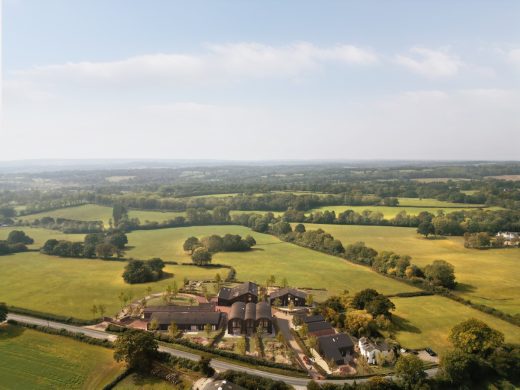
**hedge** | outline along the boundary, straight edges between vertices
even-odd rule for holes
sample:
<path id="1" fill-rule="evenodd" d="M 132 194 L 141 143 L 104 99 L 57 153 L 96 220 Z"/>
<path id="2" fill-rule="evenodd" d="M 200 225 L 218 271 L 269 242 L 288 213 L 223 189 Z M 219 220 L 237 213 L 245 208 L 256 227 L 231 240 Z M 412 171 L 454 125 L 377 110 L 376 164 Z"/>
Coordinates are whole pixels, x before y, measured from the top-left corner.
<path id="1" fill-rule="evenodd" d="M 107 348 L 113 348 L 113 343 L 107 339 L 99 339 L 88 336 L 82 333 L 71 332 L 65 329 L 57 329 L 45 326 L 38 325 L 25 323 L 10 319 L 11 320 L 6 321 L 10 324 L 36 330 L 45 333 L 67 337 L 89 344 L 100 346 Z"/>
<path id="2" fill-rule="evenodd" d="M 22 308 L 14 306 L 9 306 L 8 308 L 9 312 L 38 318 L 46 320 L 81 326 L 88 325 L 92 325 L 100 322 L 102 320 L 100 318 L 91 320 L 77 319 L 79 318 L 58 315 L 42 312 L 36 311 L 29 309 Z"/>

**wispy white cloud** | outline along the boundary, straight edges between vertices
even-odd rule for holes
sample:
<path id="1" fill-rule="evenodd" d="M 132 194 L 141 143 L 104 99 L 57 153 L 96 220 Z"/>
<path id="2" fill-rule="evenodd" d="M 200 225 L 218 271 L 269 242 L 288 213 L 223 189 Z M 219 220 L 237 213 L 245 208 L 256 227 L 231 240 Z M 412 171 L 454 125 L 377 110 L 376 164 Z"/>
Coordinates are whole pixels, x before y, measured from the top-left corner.
<path id="1" fill-rule="evenodd" d="M 256 43 L 238 43 L 214 45 L 207 45 L 204 52 L 200 54 L 161 53 L 137 56 L 118 61 L 98 62 L 72 62 L 61 64 L 38 66 L 29 69 L 13 72 L 14 77 L 24 78 L 57 79 L 64 81 L 118 83 L 137 81 L 151 81 L 180 83 L 231 80 L 252 78 L 297 76 L 332 62 L 348 65 L 369 65 L 378 62 L 378 56 L 372 50 L 350 45 L 341 44 L 325 47 L 303 42 L 285 46 L 273 46 Z"/>
<path id="2" fill-rule="evenodd" d="M 396 55 L 394 61 L 398 64 L 414 72 L 423 76 L 434 78 L 456 76 L 464 65 L 464 64 L 458 57 L 450 53 L 446 50 L 437 50 L 421 47 L 414 47 L 410 49 L 408 54 L 404 55 L 405 54 Z"/>

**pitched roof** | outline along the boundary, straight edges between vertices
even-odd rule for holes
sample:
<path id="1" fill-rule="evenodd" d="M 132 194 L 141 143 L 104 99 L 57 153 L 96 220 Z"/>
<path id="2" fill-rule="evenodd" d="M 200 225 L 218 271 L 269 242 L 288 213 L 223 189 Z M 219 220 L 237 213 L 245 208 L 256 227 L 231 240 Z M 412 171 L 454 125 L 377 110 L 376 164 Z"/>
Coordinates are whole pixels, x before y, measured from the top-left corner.
<path id="1" fill-rule="evenodd" d="M 283 296 L 287 294 L 290 294 L 297 297 L 304 299 L 306 299 L 307 295 L 305 292 L 292 288 L 287 287 L 285 288 L 281 288 L 275 291 L 270 294 L 270 299 L 275 299 Z"/>
<path id="2" fill-rule="evenodd" d="M 246 282 L 232 288 L 225 287 L 221 288 L 217 296 L 222 299 L 231 299 L 249 293 L 253 295 L 258 296 L 258 285 L 252 282 Z"/>
<path id="3" fill-rule="evenodd" d="M 207 324 L 214 325 L 219 325 L 223 313 L 217 312 L 158 312 L 152 314 L 151 319 L 153 320 L 157 320 L 159 324 L 169 324 L 174 321 L 177 325 L 203 325 Z"/>
<path id="4" fill-rule="evenodd" d="M 330 324 L 330 323 L 323 321 L 319 321 L 321 322 L 315 322 L 309 323 L 307 324 L 308 332 L 313 332 L 325 330 L 333 330 L 333 328 Z"/>
<path id="5" fill-rule="evenodd" d="M 266 302 L 259 302 L 256 306 L 256 319 L 272 319 L 272 313 L 270 304 Z"/>
<path id="6" fill-rule="evenodd" d="M 245 313 L 246 305 L 244 302 L 234 302 L 231 307 L 231 310 L 229 314 L 229 320 L 234 319 L 242 319 L 242 321 L 245 317 Z"/>
<path id="7" fill-rule="evenodd" d="M 256 320 L 256 316 L 257 308 L 255 303 L 251 302 L 250 302 L 246 304 L 245 311 L 245 317 L 243 317 L 247 320 Z"/>
<path id="8" fill-rule="evenodd" d="M 343 359 L 343 357 L 340 350 L 342 349 L 353 348 L 353 342 L 349 335 L 342 333 L 331 335 L 325 336 L 321 336 L 317 338 L 319 349 L 322 355 L 327 359 L 332 359 L 336 361 Z"/>
<path id="9" fill-rule="evenodd" d="M 323 315 L 319 314 L 318 315 L 314 315 L 305 317 L 303 317 L 302 322 L 308 324 L 314 322 L 320 322 L 325 321 L 325 319 Z"/>
<path id="10" fill-rule="evenodd" d="M 206 312 L 215 311 L 215 305 L 211 303 L 201 303 L 198 305 L 194 306 L 172 305 L 154 306 L 144 307 L 144 313 L 168 312 Z"/>

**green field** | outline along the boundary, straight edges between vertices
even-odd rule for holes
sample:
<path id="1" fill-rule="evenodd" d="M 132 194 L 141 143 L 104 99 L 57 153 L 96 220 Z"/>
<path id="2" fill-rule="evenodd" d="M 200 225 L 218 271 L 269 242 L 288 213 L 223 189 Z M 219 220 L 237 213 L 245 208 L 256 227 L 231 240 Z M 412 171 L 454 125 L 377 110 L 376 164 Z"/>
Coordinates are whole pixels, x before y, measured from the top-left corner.
<path id="1" fill-rule="evenodd" d="M 0 330 L 0 389 L 99 389 L 113 380 L 122 371 L 123 366 L 113 360 L 113 351 L 102 347 L 91 345 L 61 336 L 51 335 L 33 330 L 9 325 L 1 325 Z"/>
<path id="2" fill-rule="evenodd" d="M 144 296 L 146 287 L 151 286 L 154 292 L 164 291 L 167 285 L 176 280 L 178 285 L 182 285 L 184 276 L 194 280 L 205 279 L 212 279 L 218 271 L 223 275 L 227 275 L 227 269 L 206 269 L 193 266 L 169 265 L 165 266 L 165 272 L 172 273 L 175 277 L 153 283 L 129 285 L 125 283 L 121 277 L 125 262 L 63 258 L 48 256 L 35 252 L 30 252 L 0 257 L 0 264 L 2 268 L 0 275 L 0 296 L 7 304 L 55 314 L 72 316 L 77 318 L 88 319 L 93 317 L 89 310 L 93 304 L 105 304 L 107 308 L 107 315 L 114 315 L 120 307 L 118 296 L 121 291 L 132 291 L 135 298 Z"/>
<path id="3" fill-rule="evenodd" d="M 18 219 L 30 221 L 44 217 L 62 218 L 86 221 L 103 221 L 106 226 L 110 218 L 112 218 L 112 208 L 110 207 L 90 204 L 78 206 L 65 208 L 19 217 L 21 218 Z M 138 218 L 142 224 L 147 221 L 154 222 L 162 222 L 166 220 L 172 219 L 178 216 L 184 216 L 185 212 L 167 212 L 155 211 L 129 210 L 129 218 Z"/>
<path id="4" fill-rule="evenodd" d="M 459 284 L 458 293 L 471 301 L 493 307 L 505 312 L 512 314 L 520 313 L 520 248 L 513 248 L 482 250 L 466 249 L 463 245 L 463 237 L 448 237 L 444 239 L 425 239 L 416 234 L 416 228 L 387 227 L 375 226 L 319 225 L 307 224 L 308 229 L 321 228 L 342 241 L 344 245 L 358 241 L 362 241 L 379 251 L 388 250 L 412 256 L 412 262 L 421 266 L 431 263 L 434 259 L 443 259 L 455 265 L 455 273 Z"/>
<path id="5" fill-rule="evenodd" d="M 440 211 L 447 213 L 485 207 L 484 205 L 473 205 L 456 203 L 424 198 L 425 199 L 415 198 L 399 198 L 399 206 L 395 207 L 385 206 L 325 206 L 311 210 L 311 212 L 321 211 L 322 212 L 326 210 L 330 211 L 334 211 L 336 215 L 347 210 L 353 210 L 356 212 L 361 213 L 366 210 L 382 213 L 387 220 L 393 218 L 400 212 L 404 211 L 409 215 L 417 215 L 422 212 L 428 212 L 436 215 Z M 486 210 L 497 210 L 502 209 L 499 207 L 486 207 Z"/>
<path id="6" fill-rule="evenodd" d="M 44 244 L 46 240 L 50 239 L 65 240 L 78 241 L 82 241 L 85 235 L 81 234 L 65 234 L 59 231 L 41 228 L 36 228 L 21 226 L 17 227 L 4 227 L 0 228 L 0 240 L 6 240 L 9 234 L 13 230 L 22 230 L 30 237 L 34 239 L 34 244 L 28 246 L 33 249 L 38 249 Z"/>
<path id="7" fill-rule="evenodd" d="M 179 262 L 189 262 L 190 258 L 182 249 L 183 242 L 190 236 L 203 236 L 213 234 L 221 234 L 230 233 L 244 236 L 251 234 L 256 240 L 258 245 L 252 251 L 219 253 L 214 256 L 214 263 L 232 265 L 236 270 L 238 279 L 244 281 L 249 280 L 263 283 L 273 273 L 280 282 L 284 276 L 292 286 L 303 287 L 325 288 L 331 293 L 337 293 L 344 290 L 357 291 L 369 285 L 385 293 L 391 293 L 416 290 L 407 285 L 381 276 L 364 267 L 355 265 L 335 257 L 327 255 L 291 244 L 283 242 L 272 236 L 254 232 L 247 228 L 238 226 L 199 226 L 195 227 L 164 229 L 144 231 L 135 231 L 129 234 L 129 241 L 135 248 L 129 251 L 128 255 L 137 258 L 146 257 L 160 257 L 164 259 L 172 259 Z M 309 275 L 314 276 L 310 280 Z"/>
<path id="8" fill-rule="evenodd" d="M 469 318 L 475 318 L 483 321 L 492 327 L 504 333 L 506 342 L 520 343 L 520 327 L 511 324 L 446 298 L 438 296 L 427 296 L 425 297 L 401 298 L 391 298 L 395 305 L 394 320 L 401 325 L 401 330 L 396 335 L 399 342 L 407 348 L 416 348 L 431 347 L 438 352 L 442 352 L 450 347 L 448 336 L 450 331 L 453 326 Z"/>

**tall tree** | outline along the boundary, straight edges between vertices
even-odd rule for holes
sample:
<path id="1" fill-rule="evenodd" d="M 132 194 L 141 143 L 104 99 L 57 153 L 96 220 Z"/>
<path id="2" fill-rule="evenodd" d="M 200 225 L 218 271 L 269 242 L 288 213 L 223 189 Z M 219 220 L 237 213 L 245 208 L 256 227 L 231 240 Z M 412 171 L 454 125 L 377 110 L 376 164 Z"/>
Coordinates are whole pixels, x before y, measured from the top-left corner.
<path id="1" fill-rule="evenodd" d="M 128 367 L 144 373 L 149 372 L 153 359 L 157 357 L 158 345 L 152 333 L 135 330 L 129 330 L 118 337 L 114 344 L 115 351 L 114 354 L 115 361 L 125 361 Z"/>

